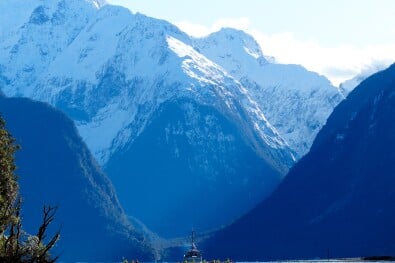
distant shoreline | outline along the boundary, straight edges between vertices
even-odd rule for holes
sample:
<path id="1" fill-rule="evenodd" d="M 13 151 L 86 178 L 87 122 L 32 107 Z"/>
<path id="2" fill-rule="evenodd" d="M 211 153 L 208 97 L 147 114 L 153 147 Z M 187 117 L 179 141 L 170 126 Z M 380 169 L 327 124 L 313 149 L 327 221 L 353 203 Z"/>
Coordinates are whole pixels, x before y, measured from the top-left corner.
<path id="1" fill-rule="evenodd" d="M 395 257 L 389 256 L 374 256 L 370 257 L 352 258 L 325 259 L 321 259 L 301 260 L 282 260 L 262 261 L 235 261 L 235 263 L 283 263 L 281 262 L 288 263 L 295 263 L 310 262 L 314 263 L 327 262 L 339 262 L 337 263 L 344 262 L 395 262 Z M 209 262 L 213 262 L 211 261 L 206 261 Z"/>
<path id="2" fill-rule="evenodd" d="M 231 261 L 230 262 L 237 263 L 291 263 L 296 263 L 309 262 L 313 263 L 328 262 L 339 262 L 337 263 L 346 262 L 395 262 L 395 257 L 391 256 L 371 256 L 369 257 L 353 258 L 323 259 L 319 259 L 291 260 L 270 260 L 264 261 L 266 260 L 258 261 Z M 211 260 L 209 261 L 205 261 L 203 262 L 211 263 L 216 262 L 225 263 L 230 261 L 224 261 Z"/>

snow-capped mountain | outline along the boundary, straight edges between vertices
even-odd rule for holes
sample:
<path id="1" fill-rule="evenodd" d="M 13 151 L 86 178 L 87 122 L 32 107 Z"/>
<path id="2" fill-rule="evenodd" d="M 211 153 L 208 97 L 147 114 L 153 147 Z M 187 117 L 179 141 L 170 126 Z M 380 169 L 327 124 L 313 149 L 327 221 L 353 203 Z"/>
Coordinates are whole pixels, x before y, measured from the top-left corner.
<path id="1" fill-rule="evenodd" d="M 189 38 L 172 25 L 163 21 L 152 19 L 138 14 L 133 16 L 127 9 L 108 5 L 96 10 L 96 2 L 75 0 L 73 1 L 45 1 L 33 10 L 29 22 L 20 27 L 19 38 L 14 45 L 3 46 L 4 53 L 2 77 L 5 81 L 3 90 L 7 96 L 22 95 L 49 102 L 68 112 L 77 123 L 83 136 L 94 153 L 102 164 L 106 162 L 113 143 L 119 132 L 133 120 L 142 105 L 147 109 L 145 119 L 149 117 L 158 105 L 175 96 L 192 96 L 196 99 L 207 100 L 210 96 L 229 97 L 247 97 L 245 104 L 251 106 L 250 116 L 256 119 L 258 129 L 265 128 L 276 137 L 276 131 L 265 119 L 245 92 L 225 71 L 201 55 L 188 45 Z M 219 86 L 220 84 L 230 90 L 207 88 L 197 90 L 199 86 Z M 94 130 L 103 130 L 102 126 L 106 127 L 106 133 L 97 133 L 97 136 L 87 136 Z M 226 107 L 231 108 L 231 100 L 221 99 L 216 102 L 224 102 Z M 57 21 L 59 13 L 71 13 L 63 16 L 64 21 Z M 134 132 L 138 135 L 143 128 L 143 124 Z M 285 144 L 280 138 L 275 138 L 279 144 Z M 116 138 L 118 142 L 122 144 L 122 138 Z M 162 86 L 172 86 L 171 90 Z M 132 98 L 132 103 L 125 98 Z M 119 79 L 108 79 L 114 76 Z M 237 87 L 232 91 L 231 86 Z M 82 14 L 82 18 L 77 15 Z"/>
<path id="2" fill-rule="evenodd" d="M 96 1 L 83 1 L 79 0 L 59 1 L 38 0 L 30 1 L 25 5 L 26 1 L 19 0 L 15 1 L 2 1 L 2 6 L 0 10 L 0 22 L 2 26 L 2 33 L 0 33 L 0 43 L 1 48 L 0 57 L 1 64 L 0 69 L 0 81 L 3 82 L 3 91 L 10 96 L 20 95 L 25 96 L 30 96 L 35 83 L 48 68 L 53 60 L 72 42 L 96 12 L 99 7 Z M 4 24 L 9 27 L 3 27 Z M 15 15 L 17 19 L 13 19 Z"/>
<path id="3" fill-rule="evenodd" d="M 62 110 L 74 120 L 80 133 L 100 164 L 104 166 L 119 193 L 120 200 L 126 211 L 140 219 L 155 231 L 168 235 L 187 233 L 193 225 L 204 230 L 226 224 L 250 209 L 270 193 L 297 159 L 307 151 L 314 136 L 341 97 L 326 79 L 297 66 L 272 64 L 265 58 L 256 42 L 249 36 L 235 30 L 224 30 L 205 39 L 193 39 L 168 22 L 132 13 L 127 9 L 91 0 L 36 0 L 26 5 L 20 0 L 7 5 L 8 1 L 0 11 L 0 24 L 8 19 L 11 11 L 21 9 L 19 17 L 0 32 L 0 85 L 7 96 L 24 96 L 49 103 Z M 192 203 L 202 213 L 189 209 Z M 174 233 L 174 224 L 178 225 L 178 233 Z M 184 219 L 193 218 L 194 223 Z"/>
<path id="4" fill-rule="evenodd" d="M 63 110 L 74 120 L 82 136 L 101 164 L 108 168 L 109 175 L 113 180 L 126 211 L 140 218 L 155 230 L 170 236 L 169 228 L 174 230 L 172 218 L 180 219 L 187 203 L 179 200 L 188 200 L 210 212 L 223 205 L 224 213 L 211 223 L 212 213 L 202 213 L 196 216 L 195 226 L 205 229 L 225 224 L 246 211 L 271 192 L 294 161 L 293 153 L 244 88 L 222 68 L 202 55 L 193 48 L 189 37 L 167 22 L 150 18 L 139 14 L 134 15 L 124 8 L 106 5 L 99 8 L 93 1 L 39 1 L 28 20 L 12 35 L 14 42 L 7 40 L 2 42 L 1 74 L 3 90 L 7 96 L 26 96 L 49 103 Z M 151 158 L 157 152 L 138 148 L 135 143 L 146 139 L 149 148 L 153 140 L 161 137 L 162 130 L 166 132 L 167 140 L 162 142 L 169 149 L 171 160 L 162 153 L 156 162 L 160 171 L 164 172 L 166 181 L 173 183 L 164 188 L 161 181 L 164 174 L 147 169 L 152 163 L 146 163 L 145 169 L 138 169 L 139 162 L 130 162 L 132 156 Z M 151 207 L 147 207 L 143 201 L 135 202 L 145 193 L 150 193 L 153 184 L 158 188 Z M 189 114 L 175 119 L 165 113 L 170 109 L 178 107 Z M 221 195 L 216 202 L 198 198 L 207 187 L 207 196 Z M 180 220 L 179 231 L 189 231 L 192 223 Z M 151 212 L 163 207 L 161 220 Z M 147 133 L 156 121 L 162 124 L 152 133 Z M 182 193 L 172 198 L 156 198 L 177 192 Z M 166 169 L 166 163 L 171 163 L 176 169 Z M 186 161 L 184 153 L 193 153 Z M 136 185 L 140 191 L 129 191 Z M 197 125 L 201 126 L 201 133 L 196 132 Z M 188 185 L 189 191 L 179 191 Z M 182 174 L 184 178 L 183 185 L 179 182 Z M 121 171 L 112 167 L 125 167 Z M 167 221 L 167 226 L 157 225 Z M 237 202 L 236 207 L 228 201 Z M 181 143 L 185 150 L 179 149 Z M 59 13 L 68 14 L 62 17 Z"/>
<path id="5" fill-rule="evenodd" d="M 239 81 L 247 89 L 269 121 L 278 131 L 288 144 L 297 154 L 297 159 L 307 153 L 316 135 L 323 125 L 335 106 L 343 99 L 342 94 L 324 77 L 309 71 L 298 65 L 287 65 L 272 63 L 265 58 L 258 44 L 251 36 L 240 30 L 225 28 L 204 38 L 194 40 L 194 46 L 204 55 L 221 66 Z"/>

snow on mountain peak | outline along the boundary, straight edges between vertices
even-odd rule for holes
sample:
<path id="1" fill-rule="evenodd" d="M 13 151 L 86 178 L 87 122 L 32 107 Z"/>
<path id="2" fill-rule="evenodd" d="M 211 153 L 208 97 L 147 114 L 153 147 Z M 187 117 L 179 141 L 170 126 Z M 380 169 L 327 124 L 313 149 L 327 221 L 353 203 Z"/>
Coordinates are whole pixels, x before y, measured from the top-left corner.
<path id="1" fill-rule="evenodd" d="M 76 15 L 84 17 L 87 10 L 82 7 L 93 7 L 97 10 L 107 4 L 105 0 L 31 0 L 27 1 L 23 0 L 2 0 L 0 3 L 0 43 L 4 37 L 17 34 L 17 32 L 23 25 L 33 21 L 39 22 L 37 19 L 41 18 L 41 22 L 46 22 L 49 20 L 55 20 L 60 17 L 53 17 L 53 14 L 60 15 L 65 13 L 66 9 L 75 11 L 67 13 L 73 16 L 68 18 L 70 19 Z"/>
<path id="2" fill-rule="evenodd" d="M 167 41 L 171 50 L 181 58 L 185 58 L 182 62 L 182 68 L 186 74 L 202 83 L 210 85 L 217 85 L 224 82 L 224 80 L 222 76 L 227 74 L 219 66 L 215 64 L 199 53 L 192 47 L 173 37 L 167 36 Z"/>
<path id="3" fill-rule="evenodd" d="M 103 65 L 109 61 L 116 51 L 119 40 L 123 31 L 127 29 L 133 21 L 133 16 L 130 11 L 124 8 L 116 7 L 110 5 L 106 5 L 99 10 L 95 16 L 81 32 L 77 38 L 72 42 L 66 50 L 55 59 L 48 72 L 48 76 L 61 76 L 67 78 L 71 78 L 88 81 L 95 83 L 97 82 L 97 75 L 102 69 Z M 76 65 L 65 72 L 64 69 L 64 65 Z"/>
<path id="4" fill-rule="evenodd" d="M 229 28 L 224 28 L 219 31 L 211 34 L 207 37 L 195 39 L 193 44 L 196 49 L 211 60 L 225 68 L 228 72 L 230 74 L 239 78 L 244 71 L 249 68 L 254 68 L 262 66 L 268 63 L 263 54 L 259 45 L 254 38 L 243 31 Z"/>
<path id="5" fill-rule="evenodd" d="M 245 130 L 245 136 L 251 140 L 254 148 L 260 156 L 276 166 L 280 170 L 285 172 L 287 168 L 275 161 L 277 159 L 286 160 L 288 167 L 296 160 L 287 143 L 279 134 L 274 126 L 272 126 L 248 91 L 225 70 L 222 66 L 215 63 L 204 56 L 192 47 L 172 37 L 167 38 L 170 49 L 178 55 L 182 59 L 182 67 L 185 73 L 194 79 L 198 80 L 203 86 L 199 91 L 199 95 L 195 94 L 195 98 L 204 95 L 207 97 L 220 97 L 215 101 L 223 101 L 223 105 L 218 107 L 224 107 L 233 115 L 232 119 L 238 119 L 242 124 L 244 119 L 239 116 L 241 108 L 245 110 L 244 114 L 244 118 L 248 118 L 248 123 L 243 123 L 244 127 L 248 127 L 252 124 L 251 128 L 253 132 Z M 268 146 L 273 150 L 265 151 L 261 150 Z M 260 139 L 256 140 L 253 134 L 258 134 Z M 207 99 L 204 99 L 203 104 L 207 104 Z"/>
<path id="6" fill-rule="evenodd" d="M 6 47 L 2 61 L 10 63 L 1 74 L 0 81 L 6 80 L 4 91 L 8 96 L 21 95 L 48 102 L 64 110 L 75 120 L 81 134 L 100 163 L 105 164 L 112 152 L 131 142 L 142 133 L 151 116 L 160 105 L 170 99 L 184 97 L 192 99 L 206 105 L 212 105 L 225 114 L 237 118 L 240 126 L 254 144 L 254 148 L 283 171 L 292 164 L 292 157 L 286 154 L 288 147 L 239 83 L 220 66 L 198 52 L 193 46 L 193 40 L 173 25 L 165 21 L 151 18 L 140 14 L 133 14 L 125 8 L 109 5 L 105 5 L 98 9 L 95 1 L 75 0 L 59 0 L 58 4 L 40 6 L 31 12 L 33 17 L 24 27 L 19 29 L 19 34 L 13 46 Z M 228 37 L 241 41 L 242 32 L 229 30 L 221 31 Z M 269 154 L 260 149 L 270 146 L 272 151 L 280 151 L 284 158 L 274 159 L 275 153 Z M 30 57 L 18 56 L 18 54 L 29 54 L 28 49 L 37 51 Z M 16 45 L 21 52 L 10 52 Z M 44 36 L 55 35 L 51 42 Z M 246 110 L 245 117 L 240 116 L 241 109 Z M 24 64 L 28 64 L 31 70 L 24 70 Z M 253 46 L 247 44 L 248 50 L 253 50 Z M 285 167 L 280 162 L 287 159 Z M 255 137 L 254 133 L 259 134 L 260 140 Z M 6 72 L 13 69 L 20 72 Z M 78 10 L 84 6 L 88 10 Z M 18 74 L 21 78 L 12 78 Z M 34 41 L 24 41 L 30 38 Z M 53 16 L 61 20 L 56 21 Z M 247 53 L 243 47 L 242 52 Z M 64 16 L 54 15 L 58 13 Z M 248 115 L 249 121 L 245 120 Z"/>
<path id="7" fill-rule="evenodd" d="M 18 28 L 24 24 L 29 18 L 34 8 L 38 6 L 40 2 L 38 0 L 34 1 L 17 0 L 9 1 L 4 1 L 0 1 L 0 41 L 4 40 L 4 38 L 9 37 L 15 34 Z"/>
<path id="8" fill-rule="evenodd" d="M 217 44 L 222 46 L 231 48 L 232 54 L 237 53 L 234 51 L 240 51 L 241 46 L 246 53 L 257 59 L 263 56 L 260 46 L 252 36 L 241 30 L 230 28 L 223 28 L 219 31 L 213 33 L 206 37 L 207 40 L 211 39 L 217 42 Z M 226 46 L 222 45 L 226 43 L 228 44 Z"/>
<path id="9" fill-rule="evenodd" d="M 296 151 L 298 159 L 304 155 L 309 149 L 317 133 L 322 126 L 333 109 L 343 98 L 338 89 L 332 86 L 326 78 L 297 65 L 285 65 L 273 63 L 266 60 L 255 40 L 249 35 L 240 30 L 224 29 L 203 38 L 195 39 L 194 44 L 196 49 L 208 58 L 223 67 L 231 75 L 240 81 L 254 99 L 271 124 L 276 128 L 292 149 Z"/>
<path id="10" fill-rule="evenodd" d="M 167 36 L 167 43 L 169 44 L 169 48 L 172 50 L 181 58 L 188 56 L 198 56 L 197 52 L 190 46 L 187 45 L 175 38 L 170 36 Z"/>
<path id="11" fill-rule="evenodd" d="M 25 6 L 20 0 L 10 5 L 11 13 L 14 8 L 21 7 L 22 13 L 12 27 L 4 29 L 0 42 L 0 60 L 3 66 L 0 70 L 0 81 L 4 81 L 6 84 L 3 90 L 7 96 L 23 95 L 28 96 L 32 91 L 37 80 L 50 66 L 54 59 L 66 49 L 74 40 L 89 21 L 96 14 L 97 10 L 92 1 L 78 0 L 57 0 L 53 1 L 45 0 L 37 0 L 30 3 Z M 9 9 L 7 6 L 3 12 L 7 13 Z"/>
<path id="12" fill-rule="evenodd" d="M 151 18 L 140 14 L 133 14 L 125 8 L 108 5 L 102 0 L 37 0 L 26 11 L 12 31 L 5 31 L 0 34 L 0 82 L 4 87 L 3 91 L 9 96 L 21 95 L 52 103 L 70 113 L 76 121 L 81 133 L 100 162 L 105 163 L 110 148 L 129 141 L 124 136 L 136 137 L 142 130 L 150 115 L 162 103 L 170 98 L 185 95 L 204 102 L 222 99 L 226 111 L 236 112 L 235 101 L 240 100 L 259 136 L 272 148 L 286 148 L 290 146 L 300 155 L 307 151 L 312 140 L 338 99 L 331 99 L 337 92 L 325 79 L 298 66 L 272 64 L 266 60 L 259 45 L 253 37 L 240 30 L 225 28 L 204 38 L 192 39 L 173 25 L 165 21 Z M 296 114 L 290 110 L 293 106 L 306 103 L 308 112 L 314 112 L 313 119 L 307 120 L 308 114 L 301 118 L 306 125 L 300 128 L 298 123 L 287 124 Z M 110 124 L 106 121 L 115 116 L 118 121 L 107 133 L 97 132 Z M 321 100 L 327 100 L 325 114 L 318 114 Z M 143 108 L 145 116 L 136 121 Z M 30 54 L 26 58 L 18 54 Z M 130 122 L 136 122 L 131 129 Z M 0 15 L 0 21 L 6 19 Z M 99 136 L 91 137 L 96 132 Z M 51 36 L 50 42 L 46 36 Z"/>
<path id="13" fill-rule="evenodd" d="M 81 135 L 100 164 L 106 167 L 115 157 L 135 148 L 141 138 L 148 135 L 155 119 L 160 117 L 158 131 L 170 120 L 161 110 L 168 109 L 175 126 L 174 136 L 183 141 L 179 134 L 187 137 L 186 153 L 195 154 L 193 140 L 195 134 L 204 141 L 212 133 L 215 144 L 199 144 L 205 159 L 218 158 L 214 163 L 207 162 L 207 176 L 227 177 L 227 171 L 234 172 L 232 166 L 222 162 L 222 158 L 210 156 L 210 152 L 220 153 L 229 149 L 239 154 L 238 145 L 218 137 L 226 136 L 241 138 L 242 145 L 277 178 L 286 173 L 299 157 L 308 150 L 315 135 L 340 98 L 337 91 L 326 79 L 299 66 L 274 64 L 267 61 L 256 41 L 243 31 L 226 28 L 201 39 L 193 39 L 168 22 L 133 13 L 122 7 L 106 5 L 104 1 L 86 0 L 36 0 L 37 5 L 31 7 L 11 30 L 4 29 L 0 36 L 0 85 L 7 96 L 25 96 L 52 104 L 63 111 L 74 120 Z M 172 106 L 179 107 L 184 101 L 195 107 L 182 117 L 174 116 Z M 193 170 L 195 165 L 199 170 L 202 163 L 199 158 L 191 157 L 192 163 L 179 160 Z M 206 126 L 216 115 L 221 116 L 221 123 L 216 124 L 217 130 Z M 171 147 L 164 152 L 173 152 L 178 146 L 167 141 L 159 147 Z M 192 125 L 197 123 L 202 126 L 201 132 Z M 239 157 L 230 160 L 239 165 Z M 243 161 L 250 165 L 250 160 L 247 156 Z M 193 121 L 204 117 L 204 122 Z M 267 172 L 256 173 L 265 177 Z M 186 111 L 183 105 L 180 112 Z M 227 132 L 218 135 L 222 130 Z"/>

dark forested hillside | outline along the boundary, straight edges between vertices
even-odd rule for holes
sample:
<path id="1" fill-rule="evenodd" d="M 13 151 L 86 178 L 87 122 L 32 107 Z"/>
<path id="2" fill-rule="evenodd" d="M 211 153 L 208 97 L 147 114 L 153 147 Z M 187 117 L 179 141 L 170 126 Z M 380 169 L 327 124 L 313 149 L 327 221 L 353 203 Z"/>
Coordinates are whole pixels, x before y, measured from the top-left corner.
<path id="1" fill-rule="evenodd" d="M 10 99 L 2 97 L 0 101 L 0 111 L 7 123 L 7 127 L 21 147 L 16 156 L 17 172 L 19 179 L 21 195 L 23 199 L 22 213 L 24 229 L 34 235 L 41 223 L 43 205 L 59 206 L 55 222 L 51 225 L 52 231 L 61 230 L 61 238 L 53 252 L 60 254 L 60 259 L 69 261 L 86 260 L 92 261 L 103 260 L 121 260 L 121 256 L 143 259 L 153 259 L 153 252 L 145 238 L 145 234 L 136 229 L 130 224 L 119 203 L 111 183 L 99 168 L 79 136 L 73 123 L 62 113 L 45 104 L 36 102 L 26 99 Z"/>
<path id="2" fill-rule="evenodd" d="M 248 260 L 299 258 L 349 257 L 379 255 L 395 255 L 395 249 L 395 85 L 395 64 L 389 68 L 372 76 L 363 82 L 337 107 L 316 139 L 310 152 L 293 168 L 273 195 L 235 223 L 217 234 L 205 243 L 205 250 L 210 256 L 217 257 Z"/>

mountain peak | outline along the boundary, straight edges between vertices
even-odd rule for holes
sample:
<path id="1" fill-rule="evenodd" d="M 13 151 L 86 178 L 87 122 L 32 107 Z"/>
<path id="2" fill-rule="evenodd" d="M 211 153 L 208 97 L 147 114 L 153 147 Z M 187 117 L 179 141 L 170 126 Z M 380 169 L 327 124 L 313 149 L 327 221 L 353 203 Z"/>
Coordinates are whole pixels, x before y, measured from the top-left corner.
<path id="1" fill-rule="evenodd" d="M 230 28 L 223 28 L 216 32 L 212 33 L 208 36 L 200 39 L 201 41 L 211 45 L 220 47 L 223 51 L 223 55 L 233 54 L 237 54 L 239 53 L 244 55 L 246 53 L 256 59 L 267 61 L 265 60 L 260 46 L 254 38 L 249 34 L 244 31 L 238 29 Z"/>
<path id="2" fill-rule="evenodd" d="M 297 152 L 298 159 L 308 151 L 315 136 L 324 123 L 334 107 L 343 97 L 336 88 L 332 86 L 326 78 L 308 70 L 299 65 L 286 65 L 273 63 L 265 58 L 258 43 L 252 36 L 240 30 L 225 28 L 206 37 L 194 40 L 195 49 L 217 64 L 222 66 L 229 74 L 237 79 L 248 91 L 257 103 L 271 124 L 275 127 L 291 148 Z M 293 105 L 290 107 L 283 107 L 283 105 Z M 304 124 L 300 125 L 302 119 Z"/>
<path id="3" fill-rule="evenodd" d="M 219 65 L 224 66 L 226 71 L 230 74 L 238 78 L 240 78 L 248 68 L 254 68 L 261 67 L 269 63 L 265 58 L 259 45 L 253 37 L 245 32 L 244 31 L 231 28 L 222 28 L 220 31 L 212 33 L 206 37 L 195 39 L 194 44 L 195 49 Z"/>

